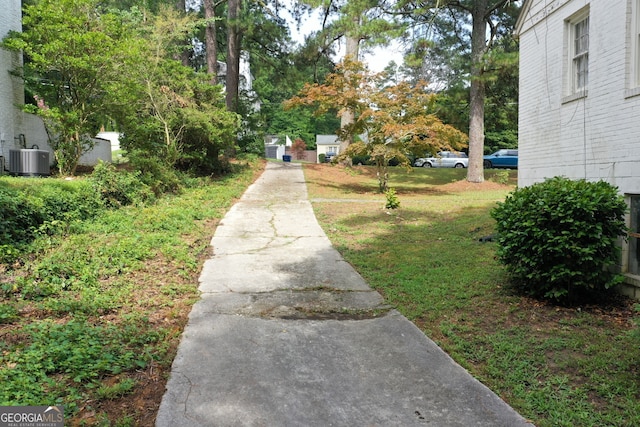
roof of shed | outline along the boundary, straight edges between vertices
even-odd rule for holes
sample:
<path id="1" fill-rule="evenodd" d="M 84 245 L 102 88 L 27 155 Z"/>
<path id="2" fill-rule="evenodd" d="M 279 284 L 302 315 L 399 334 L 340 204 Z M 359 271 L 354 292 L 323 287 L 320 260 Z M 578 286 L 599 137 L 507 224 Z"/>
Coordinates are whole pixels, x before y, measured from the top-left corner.
<path id="1" fill-rule="evenodd" d="M 338 136 L 336 135 L 316 135 L 316 145 L 334 145 L 338 143 Z"/>

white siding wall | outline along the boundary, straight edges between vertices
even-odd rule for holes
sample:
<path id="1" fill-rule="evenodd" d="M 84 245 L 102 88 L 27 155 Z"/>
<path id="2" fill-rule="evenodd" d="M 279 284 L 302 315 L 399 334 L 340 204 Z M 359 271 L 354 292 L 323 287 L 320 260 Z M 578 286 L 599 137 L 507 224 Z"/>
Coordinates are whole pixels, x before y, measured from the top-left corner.
<path id="1" fill-rule="evenodd" d="M 640 96 L 625 97 L 627 77 L 627 40 L 628 19 L 627 0 L 564 0 L 548 1 L 539 0 L 533 2 L 521 30 L 520 39 L 519 186 L 527 186 L 553 176 L 565 176 L 576 179 L 605 180 L 619 187 L 621 192 L 640 194 Z M 565 20 L 585 7 L 589 7 L 590 25 L 589 72 L 588 95 L 583 98 L 563 103 L 563 96 L 566 92 L 565 75 L 567 68 L 565 32 Z"/>
<path id="2" fill-rule="evenodd" d="M 42 120 L 36 115 L 24 113 L 17 110 L 20 118 L 20 132 L 25 135 L 26 144 L 26 148 L 36 148 L 50 152 L 49 158 L 52 165 L 55 161 L 53 150 L 48 143 L 48 137 Z M 22 148 L 16 145 L 14 148 Z"/>
<path id="3" fill-rule="evenodd" d="M 9 150 L 23 148 L 18 138 L 23 135 L 26 148 L 32 148 L 36 146 L 41 149 L 50 151 L 50 160 L 53 164 L 54 159 L 52 151 L 47 142 L 47 136 L 41 120 L 36 116 L 24 113 L 15 106 L 24 104 L 24 88 L 21 79 L 10 75 L 10 71 L 19 67 L 23 63 L 19 54 L 0 49 L 0 156 L 4 156 L 7 169 L 9 165 Z M 4 0 L 2 12 L 0 16 L 0 38 L 4 38 L 10 31 L 21 31 L 21 0 Z"/>
<path id="4" fill-rule="evenodd" d="M 111 162 L 112 158 L 112 148 L 111 141 L 105 139 L 95 138 L 94 141 L 95 144 L 92 150 L 84 153 L 81 157 L 79 161 L 79 165 L 88 166 L 94 166 L 98 164 L 101 160 L 105 162 Z"/>

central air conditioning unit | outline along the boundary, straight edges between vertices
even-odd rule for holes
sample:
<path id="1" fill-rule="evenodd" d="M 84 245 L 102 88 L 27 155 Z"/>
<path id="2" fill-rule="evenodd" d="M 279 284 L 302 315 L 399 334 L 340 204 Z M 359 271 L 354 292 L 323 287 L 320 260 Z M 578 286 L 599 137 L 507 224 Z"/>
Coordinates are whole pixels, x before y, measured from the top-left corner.
<path id="1" fill-rule="evenodd" d="M 48 176 L 50 173 L 49 158 L 49 152 L 44 150 L 34 149 L 20 149 L 18 150 L 9 150 L 9 172 L 14 175 L 21 176 Z"/>

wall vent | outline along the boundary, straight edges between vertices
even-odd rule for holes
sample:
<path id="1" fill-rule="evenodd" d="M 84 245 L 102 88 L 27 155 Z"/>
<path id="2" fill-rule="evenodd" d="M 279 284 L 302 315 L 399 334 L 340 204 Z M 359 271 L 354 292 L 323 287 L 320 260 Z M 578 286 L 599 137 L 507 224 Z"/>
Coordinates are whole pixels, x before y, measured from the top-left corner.
<path id="1" fill-rule="evenodd" d="M 49 159 L 49 152 L 44 150 L 32 149 L 21 149 L 19 150 L 9 150 L 9 172 L 14 175 L 23 176 L 47 176 L 50 174 Z"/>

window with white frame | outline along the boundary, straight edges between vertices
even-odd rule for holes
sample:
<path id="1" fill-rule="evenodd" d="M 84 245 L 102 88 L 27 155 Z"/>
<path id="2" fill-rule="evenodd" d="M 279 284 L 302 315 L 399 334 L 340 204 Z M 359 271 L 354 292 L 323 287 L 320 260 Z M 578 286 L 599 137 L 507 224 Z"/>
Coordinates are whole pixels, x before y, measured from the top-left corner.
<path id="1" fill-rule="evenodd" d="M 582 91 L 586 89 L 588 81 L 589 65 L 588 67 L 589 51 L 589 17 L 588 15 L 572 25 L 573 45 L 574 45 L 572 63 L 573 88 L 574 92 Z"/>
<path id="2" fill-rule="evenodd" d="M 585 96 L 586 94 L 589 77 L 589 9 L 587 8 L 572 16 L 566 22 L 567 31 L 565 35 L 567 60 L 566 71 L 566 95 L 569 95 L 568 101 L 572 99 L 576 96 Z"/>

